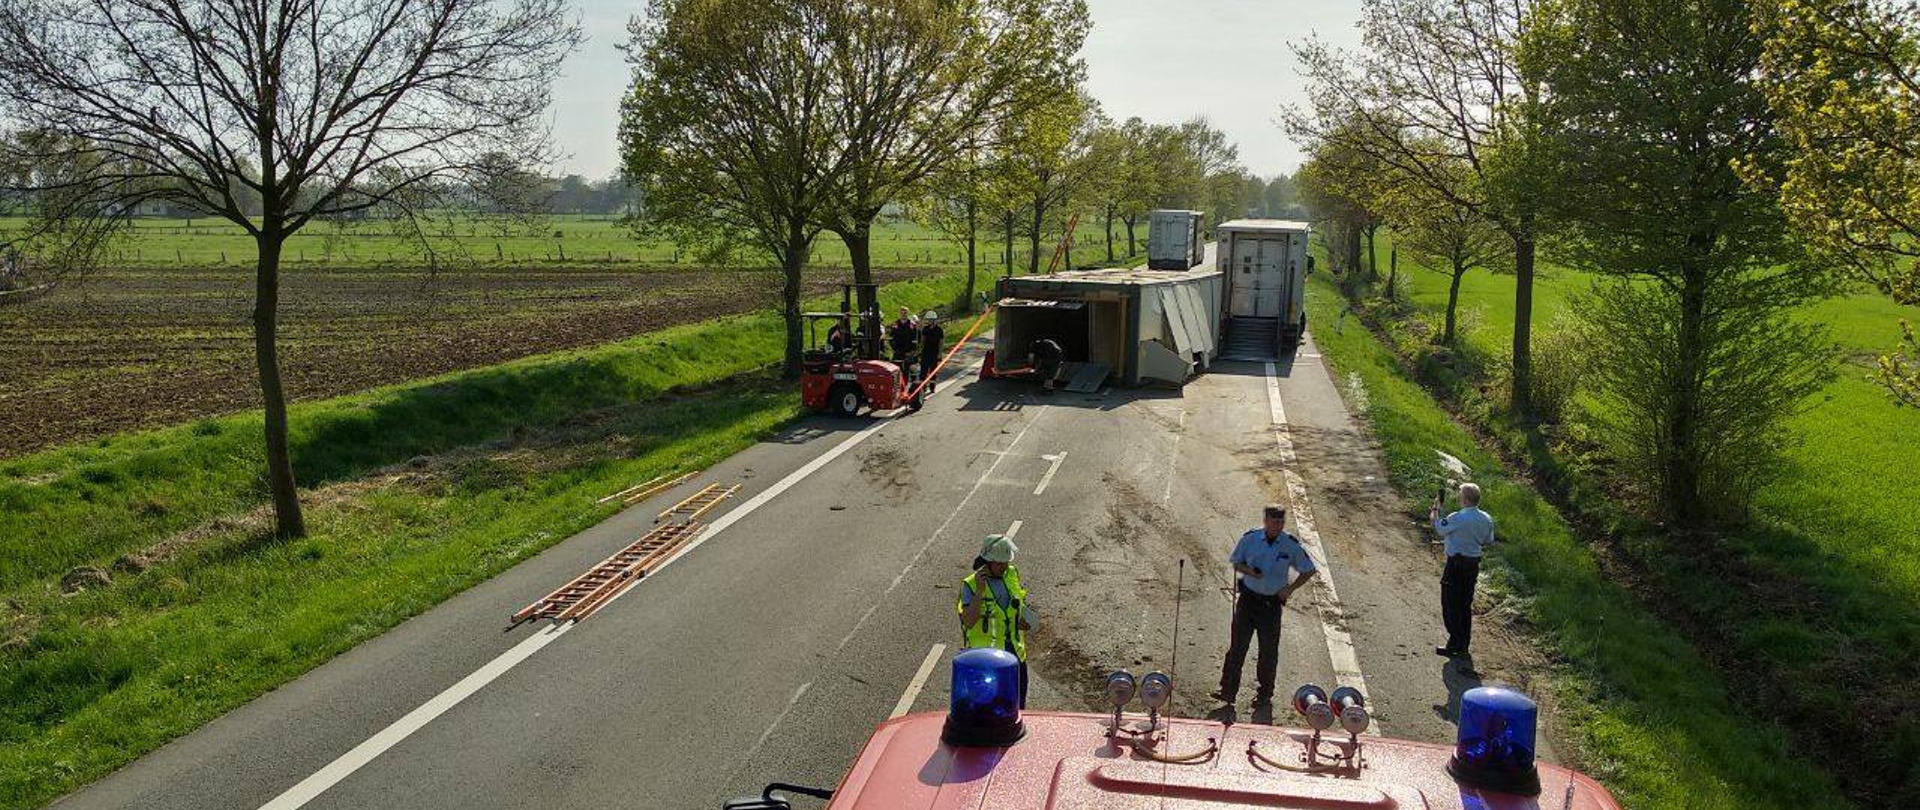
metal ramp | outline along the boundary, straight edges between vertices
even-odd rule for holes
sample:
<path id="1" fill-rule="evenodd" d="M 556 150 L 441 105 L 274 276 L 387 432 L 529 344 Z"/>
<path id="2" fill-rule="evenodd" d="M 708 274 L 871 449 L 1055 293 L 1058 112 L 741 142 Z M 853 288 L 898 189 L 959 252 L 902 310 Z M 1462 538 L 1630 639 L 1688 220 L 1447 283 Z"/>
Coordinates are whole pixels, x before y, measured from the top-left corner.
<path id="1" fill-rule="evenodd" d="M 1272 361 L 1277 359 L 1277 349 L 1279 341 L 1279 321 L 1274 318 L 1233 317 L 1228 320 L 1225 327 L 1225 338 L 1222 342 L 1220 356 L 1223 360 L 1256 361 Z"/>
<path id="2" fill-rule="evenodd" d="M 1094 393 L 1098 391 L 1110 373 L 1110 364 L 1089 362 L 1082 363 L 1063 363 L 1061 377 L 1066 381 L 1063 387 L 1066 391 L 1080 393 Z"/>
<path id="3" fill-rule="evenodd" d="M 702 523 L 670 523 L 656 527 L 633 543 L 597 564 L 585 573 L 515 613 L 511 618 L 513 624 L 543 618 L 557 622 L 581 620 L 589 616 L 616 595 L 647 575 L 704 529 Z"/>

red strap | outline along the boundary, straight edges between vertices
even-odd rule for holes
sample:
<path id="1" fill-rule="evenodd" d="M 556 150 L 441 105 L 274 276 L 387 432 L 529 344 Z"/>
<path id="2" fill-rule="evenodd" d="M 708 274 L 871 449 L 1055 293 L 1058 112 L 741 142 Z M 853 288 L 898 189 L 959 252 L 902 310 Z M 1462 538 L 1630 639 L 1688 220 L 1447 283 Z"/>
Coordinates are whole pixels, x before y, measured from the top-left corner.
<path id="1" fill-rule="evenodd" d="M 910 402 L 920 394 L 921 390 L 937 376 L 939 372 L 975 334 L 986 318 L 994 310 L 991 304 L 974 322 L 960 340 L 952 347 L 935 367 L 923 374 L 923 378 L 912 390 L 905 400 Z"/>

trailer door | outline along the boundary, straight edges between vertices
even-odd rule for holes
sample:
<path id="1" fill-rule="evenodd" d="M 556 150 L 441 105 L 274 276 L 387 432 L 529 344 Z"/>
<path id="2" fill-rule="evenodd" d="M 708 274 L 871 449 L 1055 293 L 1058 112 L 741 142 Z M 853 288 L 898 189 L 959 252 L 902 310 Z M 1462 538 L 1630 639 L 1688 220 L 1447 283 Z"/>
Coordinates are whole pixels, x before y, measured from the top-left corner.
<path id="1" fill-rule="evenodd" d="M 1288 265 L 1288 240 L 1285 235 L 1239 234 L 1234 237 L 1232 294 L 1230 310 L 1234 317 L 1277 318 L 1281 316 L 1284 299 L 1288 291 L 1287 277 Z"/>

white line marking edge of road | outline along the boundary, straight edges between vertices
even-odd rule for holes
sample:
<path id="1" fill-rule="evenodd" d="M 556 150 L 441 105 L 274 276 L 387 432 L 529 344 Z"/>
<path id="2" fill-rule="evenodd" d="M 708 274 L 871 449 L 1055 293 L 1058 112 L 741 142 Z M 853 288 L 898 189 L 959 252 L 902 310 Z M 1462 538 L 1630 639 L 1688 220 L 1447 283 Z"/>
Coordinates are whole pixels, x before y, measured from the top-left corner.
<path id="1" fill-rule="evenodd" d="M 947 648 L 945 643 L 935 643 L 931 648 L 889 715 L 888 720 L 896 719 L 908 713 L 931 675 L 933 669 Z"/>

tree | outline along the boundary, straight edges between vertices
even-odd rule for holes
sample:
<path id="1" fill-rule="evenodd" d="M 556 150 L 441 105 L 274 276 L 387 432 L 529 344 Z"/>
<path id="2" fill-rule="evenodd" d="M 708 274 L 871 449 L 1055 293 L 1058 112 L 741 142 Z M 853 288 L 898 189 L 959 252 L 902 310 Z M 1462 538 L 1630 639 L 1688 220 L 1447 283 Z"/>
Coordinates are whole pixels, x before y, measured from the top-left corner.
<path id="1" fill-rule="evenodd" d="M 1299 196 L 1293 178 L 1283 173 L 1277 175 L 1267 182 L 1261 197 L 1264 215 L 1271 218 L 1298 218 L 1302 216 L 1299 206 Z"/>
<path id="2" fill-rule="evenodd" d="M 1094 207 L 1101 212 L 1106 252 L 1106 262 L 1116 262 L 1113 233 L 1114 223 L 1133 208 L 1138 196 L 1136 190 L 1130 183 L 1128 164 L 1133 149 L 1124 126 L 1103 125 L 1093 133 L 1087 159 L 1094 164 L 1094 171 L 1088 185 L 1088 196 Z"/>
<path id="3" fill-rule="evenodd" d="M 831 188 L 829 203 L 818 210 L 819 225 L 839 236 L 848 248 L 855 283 L 871 284 L 871 226 L 883 208 L 959 153 L 966 144 L 1004 132 L 1003 123 L 1079 83 L 1085 65 L 1075 57 L 1090 27 L 1084 0 L 852 0 L 844 13 L 861 24 L 838 28 L 843 38 L 827 44 L 834 93 L 826 107 L 847 163 Z M 861 310 L 876 306 L 871 287 L 861 287 Z"/>
<path id="4" fill-rule="evenodd" d="M 1009 198 L 1015 202 L 1029 247 L 1029 274 L 1038 274 L 1043 240 L 1051 218 L 1060 216 L 1074 198 L 1081 193 L 1095 169 L 1085 157 L 1101 121 L 1097 102 L 1080 91 L 1039 104 L 1009 123 L 1009 133 L 1000 160 Z"/>
<path id="5" fill-rule="evenodd" d="M 252 236 L 257 253 L 253 323 L 256 362 L 263 396 L 267 469 L 279 536 L 305 534 L 287 440 L 287 417 L 276 344 L 280 260 L 285 240 L 313 222 L 362 212 L 445 178 L 474 175 L 476 158 L 491 151 L 540 156 L 546 134 L 537 128 L 559 63 L 581 37 L 562 0 L 441 0 L 431 3 L 373 3 L 348 0 L 266 3 L 237 0 L 172 0 L 168 2 L 45 1 L 0 3 L 0 124 L 17 135 L 0 141 L 12 164 L 66 166 L 65 172 L 37 174 L 25 189 L 34 193 L 41 228 L 21 238 L 29 250 L 79 244 L 115 227 L 143 201 L 162 200 L 227 219 Z M 259 195 L 257 217 L 235 192 L 237 186 Z"/>
<path id="6" fill-rule="evenodd" d="M 1314 39 L 1293 45 L 1308 80 L 1310 101 L 1305 110 L 1287 110 L 1285 118 L 1294 137 L 1308 141 L 1341 138 L 1437 193 L 1449 193 L 1442 168 L 1461 161 L 1480 177 L 1470 188 L 1477 196 L 1455 200 L 1487 217 L 1513 240 L 1516 285 L 1512 350 L 1512 411 L 1529 413 L 1532 298 L 1541 191 L 1527 169 L 1540 146 L 1541 114 L 1537 80 L 1522 74 L 1515 60 L 1515 45 L 1535 11 L 1536 0 L 1366 0 L 1362 16 L 1363 52 L 1357 55 L 1339 52 Z M 1357 120 L 1367 129 L 1342 128 Z"/>
<path id="7" fill-rule="evenodd" d="M 963 148 L 956 158 L 947 162 L 929 176 L 908 203 L 908 212 L 911 219 L 939 231 L 964 248 L 967 259 L 967 281 L 963 297 L 971 308 L 977 288 L 977 254 L 982 214 L 997 210 L 995 201 L 989 198 L 991 187 L 988 178 L 998 170 L 984 162 L 989 152 L 975 143 Z"/>
<path id="8" fill-rule="evenodd" d="M 1437 344 L 1451 346 L 1455 343 L 1459 291 L 1464 276 L 1474 268 L 1504 266 L 1511 258 L 1511 241 L 1483 215 L 1456 201 L 1473 195 L 1465 189 L 1453 194 L 1434 194 L 1425 186 L 1408 186 L 1391 207 L 1389 216 L 1394 225 L 1398 247 L 1403 247 L 1415 258 L 1448 275 L 1449 284 L 1443 331 L 1434 339 Z M 1455 167 L 1450 173 L 1457 183 L 1473 182 L 1473 173 L 1464 167 Z"/>
<path id="9" fill-rule="evenodd" d="M 1734 165 L 1778 166 L 1787 145 L 1757 84 L 1762 49 L 1745 0 L 1662 3 L 1639 0 L 1565 0 L 1550 6 L 1523 40 L 1522 61 L 1544 81 L 1561 150 L 1547 165 L 1546 183 L 1562 190 L 1556 216 L 1568 225 L 1567 258 L 1605 276 L 1579 309 L 1614 345 L 1597 356 L 1592 377 L 1621 469 L 1646 471 L 1654 514 L 1686 527 L 1734 514 L 1784 443 L 1783 422 L 1830 378 L 1833 353 L 1820 328 L 1793 317 L 1795 309 L 1828 288 L 1797 252 L 1775 197 L 1741 182 Z"/>
<path id="10" fill-rule="evenodd" d="M 620 137 L 626 172 L 643 189 L 646 221 L 710 253 L 727 251 L 736 240 L 746 239 L 772 258 L 782 272 L 786 375 L 798 376 L 803 352 L 800 308 L 804 267 L 835 187 L 856 157 L 846 154 L 833 104 L 842 90 L 834 48 L 853 39 L 846 29 L 860 24 L 838 0 L 652 0 L 645 15 L 630 23 L 629 59 L 634 65 L 632 86 L 622 105 Z"/>
<path id="11" fill-rule="evenodd" d="M 1796 230 L 1826 259 L 1855 279 L 1868 283 L 1903 304 L 1920 303 L 1920 6 L 1886 0 L 1790 0 L 1762 5 L 1755 29 L 1767 38 L 1762 57 L 1762 86 L 1792 150 L 1775 172 L 1756 165 L 1742 165 L 1750 181 L 1775 192 Z M 1920 365 L 1915 365 L 1911 324 L 1902 323 L 1907 356 L 1891 353 L 1879 359 L 1879 379 L 1900 402 L 1920 405 Z"/>

